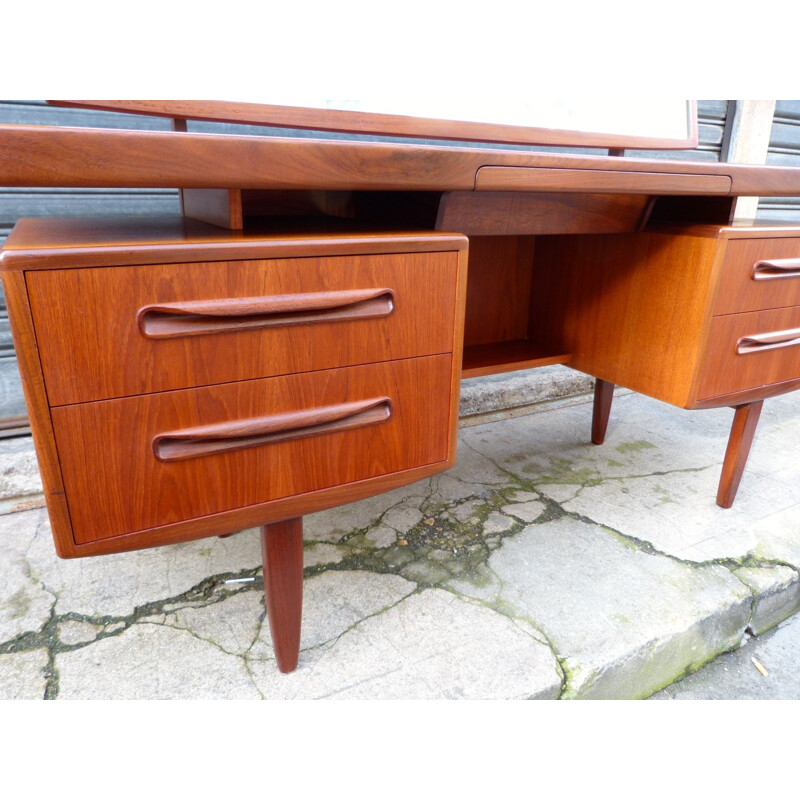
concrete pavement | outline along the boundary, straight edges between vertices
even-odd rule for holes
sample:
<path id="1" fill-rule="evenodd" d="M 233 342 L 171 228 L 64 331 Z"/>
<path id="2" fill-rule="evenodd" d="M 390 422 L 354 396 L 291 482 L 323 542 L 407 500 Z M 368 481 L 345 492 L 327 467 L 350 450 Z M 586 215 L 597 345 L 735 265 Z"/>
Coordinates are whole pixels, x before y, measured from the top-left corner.
<path id="1" fill-rule="evenodd" d="M 517 412 L 487 412 L 463 421 L 457 466 L 447 473 L 368 500 L 306 517 L 304 617 L 299 668 L 288 676 L 277 672 L 265 617 L 258 531 L 127 554 L 66 561 L 55 557 L 46 513 L 32 475 L 30 442 L 15 439 L 0 446 L 0 638 L 0 698 L 646 698 L 793 614 L 800 606 L 800 395 L 767 400 L 749 464 L 733 509 L 721 510 L 714 501 L 732 410 L 686 412 L 629 392 L 616 397 L 606 445 L 590 445 L 591 402 L 588 395 L 531 406 L 541 395 L 522 397 Z"/>

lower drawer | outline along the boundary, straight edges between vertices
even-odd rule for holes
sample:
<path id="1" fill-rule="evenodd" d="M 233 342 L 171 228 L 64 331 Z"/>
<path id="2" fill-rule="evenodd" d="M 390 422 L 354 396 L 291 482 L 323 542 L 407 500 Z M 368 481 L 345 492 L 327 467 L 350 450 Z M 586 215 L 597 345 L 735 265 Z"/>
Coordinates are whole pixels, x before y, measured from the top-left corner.
<path id="1" fill-rule="evenodd" d="M 800 306 L 757 312 L 720 316 L 713 319 L 705 357 L 702 362 L 697 397 L 701 400 L 800 378 Z"/>
<path id="2" fill-rule="evenodd" d="M 53 408 L 52 418 L 75 541 L 78 545 L 314 491 L 448 460 L 450 442 L 452 357 L 448 354 L 147 395 Z"/>

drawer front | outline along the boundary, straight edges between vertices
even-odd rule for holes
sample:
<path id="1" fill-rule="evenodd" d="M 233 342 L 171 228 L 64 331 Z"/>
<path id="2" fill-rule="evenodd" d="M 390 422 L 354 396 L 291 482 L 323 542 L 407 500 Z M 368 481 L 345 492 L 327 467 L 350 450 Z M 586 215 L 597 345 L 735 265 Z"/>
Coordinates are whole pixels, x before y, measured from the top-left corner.
<path id="1" fill-rule="evenodd" d="M 280 377 L 56 408 L 51 412 L 75 540 L 79 544 L 323 489 L 443 461 L 448 459 L 450 441 L 452 356 L 444 355 Z"/>
<path id="2" fill-rule="evenodd" d="M 701 369 L 701 374 L 697 399 L 710 398 L 800 378 L 800 306 L 791 308 L 716 317 L 712 322 L 707 350 Z"/>
<path id="3" fill-rule="evenodd" d="M 728 240 L 726 245 L 719 290 L 714 313 L 719 315 L 800 305 L 800 236 L 796 238 L 752 239 Z"/>
<path id="4" fill-rule="evenodd" d="M 50 404 L 61 405 L 263 377 L 449 352 L 453 349 L 458 255 L 454 252 L 421 253 L 33 271 L 26 278 Z"/>

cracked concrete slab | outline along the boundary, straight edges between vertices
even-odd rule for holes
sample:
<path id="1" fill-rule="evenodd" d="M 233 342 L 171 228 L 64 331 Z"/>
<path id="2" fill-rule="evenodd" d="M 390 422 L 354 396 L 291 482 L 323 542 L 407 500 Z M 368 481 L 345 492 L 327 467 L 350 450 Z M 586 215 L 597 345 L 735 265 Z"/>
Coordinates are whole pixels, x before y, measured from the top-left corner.
<path id="1" fill-rule="evenodd" d="M 607 443 L 600 448 L 589 444 L 591 404 L 571 405 L 462 429 L 457 466 L 448 472 L 383 495 L 305 517 L 305 601 L 302 651 L 298 671 L 286 677 L 277 672 L 264 610 L 259 531 L 115 556 L 67 561 L 56 559 L 44 509 L 0 515 L 0 665 L 0 686 L 9 696 L 82 697 L 515 697 L 641 696 L 740 641 L 746 630 L 761 631 L 797 609 L 800 584 L 800 463 L 787 443 L 800 439 L 800 398 L 767 400 L 752 459 L 733 510 L 717 509 L 714 497 L 731 411 L 685 412 L 629 393 L 616 398 Z"/>
<path id="2" fill-rule="evenodd" d="M 501 509 L 504 514 L 513 516 L 525 522 L 533 522 L 545 512 L 546 508 L 544 504 L 537 500 L 526 502 L 520 502 L 505 506 Z"/>
<path id="3" fill-rule="evenodd" d="M 213 643 L 226 653 L 242 656 L 251 649 L 259 634 L 265 615 L 265 606 L 260 582 L 257 587 L 246 587 L 229 596 L 212 603 L 189 607 L 180 608 L 166 615 L 165 623 L 173 627 L 187 630 L 199 638 Z"/>
<path id="4" fill-rule="evenodd" d="M 31 576 L 30 571 L 24 561 L 10 558 L 3 566 L 3 579 L 0 583 L 0 642 L 11 639 L 27 631 L 34 631 L 42 627 L 49 619 L 55 597 Z"/>
<path id="5" fill-rule="evenodd" d="M 46 683 L 44 672 L 48 663 L 48 655 L 44 648 L 28 652 L 0 655 L 0 700 L 26 700 L 41 699 L 44 694 Z"/>
<path id="6" fill-rule="evenodd" d="M 242 658 L 225 653 L 221 648 L 187 631 L 161 624 L 138 623 L 118 636 L 100 640 L 88 646 L 58 655 L 55 660 L 59 678 L 59 699 L 189 699 L 201 697 L 213 697 L 219 699 L 257 699 L 261 696 L 252 681 Z"/>
<path id="7" fill-rule="evenodd" d="M 31 437 L 23 437 L 0 440 L 0 501 L 19 500 L 33 496 L 41 497 L 40 504 L 43 503 L 42 486 L 35 452 Z"/>
<path id="8" fill-rule="evenodd" d="M 800 672 L 797 667 L 800 648 L 800 617 L 794 616 L 763 636 L 749 637 L 740 649 L 722 656 L 700 671 L 690 675 L 653 696 L 653 700 L 800 700 Z M 754 664 L 753 659 L 767 672 L 763 675 Z"/>
<path id="9" fill-rule="evenodd" d="M 800 610 L 800 575 L 793 569 L 782 566 L 770 567 L 743 567 L 733 570 L 733 574 L 749 587 L 754 596 L 753 610 L 748 628 L 751 633 L 758 635 L 770 629 Z"/>
<path id="10" fill-rule="evenodd" d="M 41 510 L 33 510 L 0 517 L 0 642 L 9 640 L 26 632 L 39 630 L 49 619 L 55 596 L 43 583 L 27 557 L 31 544 L 35 538 L 38 524 L 45 512 Z"/>
<path id="11" fill-rule="evenodd" d="M 31 568 L 46 587 L 57 596 L 56 611 L 60 614 L 68 612 L 100 616 L 125 616 L 155 598 L 181 595 L 210 575 L 237 573 L 247 566 L 257 570 L 261 563 L 260 535 L 254 528 L 224 539 L 216 537 L 164 547 L 92 558 L 62 560 L 54 557 L 52 539 L 46 513 L 43 509 L 27 514 L 36 515 L 37 530 L 27 555 Z"/>
<path id="12" fill-rule="evenodd" d="M 416 584 L 394 575 L 382 575 L 366 572 L 331 571 L 306 580 L 304 586 L 304 612 L 300 644 L 301 652 L 335 640 L 360 621 L 384 611 L 415 591 Z M 259 638 L 254 643 L 249 653 L 250 659 L 274 659 L 271 636 L 268 623 L 261 627 Z"/>
<path id="13" fill-rule="evenodd" d="M 536 639 L 529 627 L 481 606 L 440 590 L 434 589 L 411 595 L 378 616 L 371 616 L 349 629 L 332 644 L 325 645 L 309 658 L 302 658 L 298 671 L 286 676 L 276 676 L 274 670 L 253 665 L 254 679 L 265 697 L 358 699 L 423 699 L 490 698 L 499 699 L 556 698 L 561 690 L 561 678 L 556 661 L 548 647 Z M 485 646 L 486 636 L 492 638 L 492 649 Z"/>
<path id="14" fill-rule="evenodd" d="M 691 567 L 664 556 L 643 552 L 610 532 L 574 519 L 566 519 L 528 528 L 512 539 L 507 539 L 487 563 L 502 584 L 497 601 L 529 620 L 549 638 L 567 674 L 566 697 L 613 698 L 644 697 L 681 676 L 689 666 L 696 667 L 738 644 L 750 616 L 751 593 L 722 566 Z"/>

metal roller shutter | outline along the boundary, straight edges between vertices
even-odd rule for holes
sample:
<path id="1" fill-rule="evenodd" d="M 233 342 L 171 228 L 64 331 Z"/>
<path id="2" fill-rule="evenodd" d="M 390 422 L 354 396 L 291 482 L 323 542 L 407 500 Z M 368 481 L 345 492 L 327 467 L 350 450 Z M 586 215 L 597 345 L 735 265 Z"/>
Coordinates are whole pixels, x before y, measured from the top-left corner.
<path id="1" fill-rule="evenodd" d="M 800 100 L 777 101 L 771 132 L 767 160 L 767 164 L 785 166 L 800 167 Z M 759 203 L 757 215 L 758 219 L 771 219 L 783 222 L 800 222 L 800 197 L 782 198 L 762 198 Z"/>

